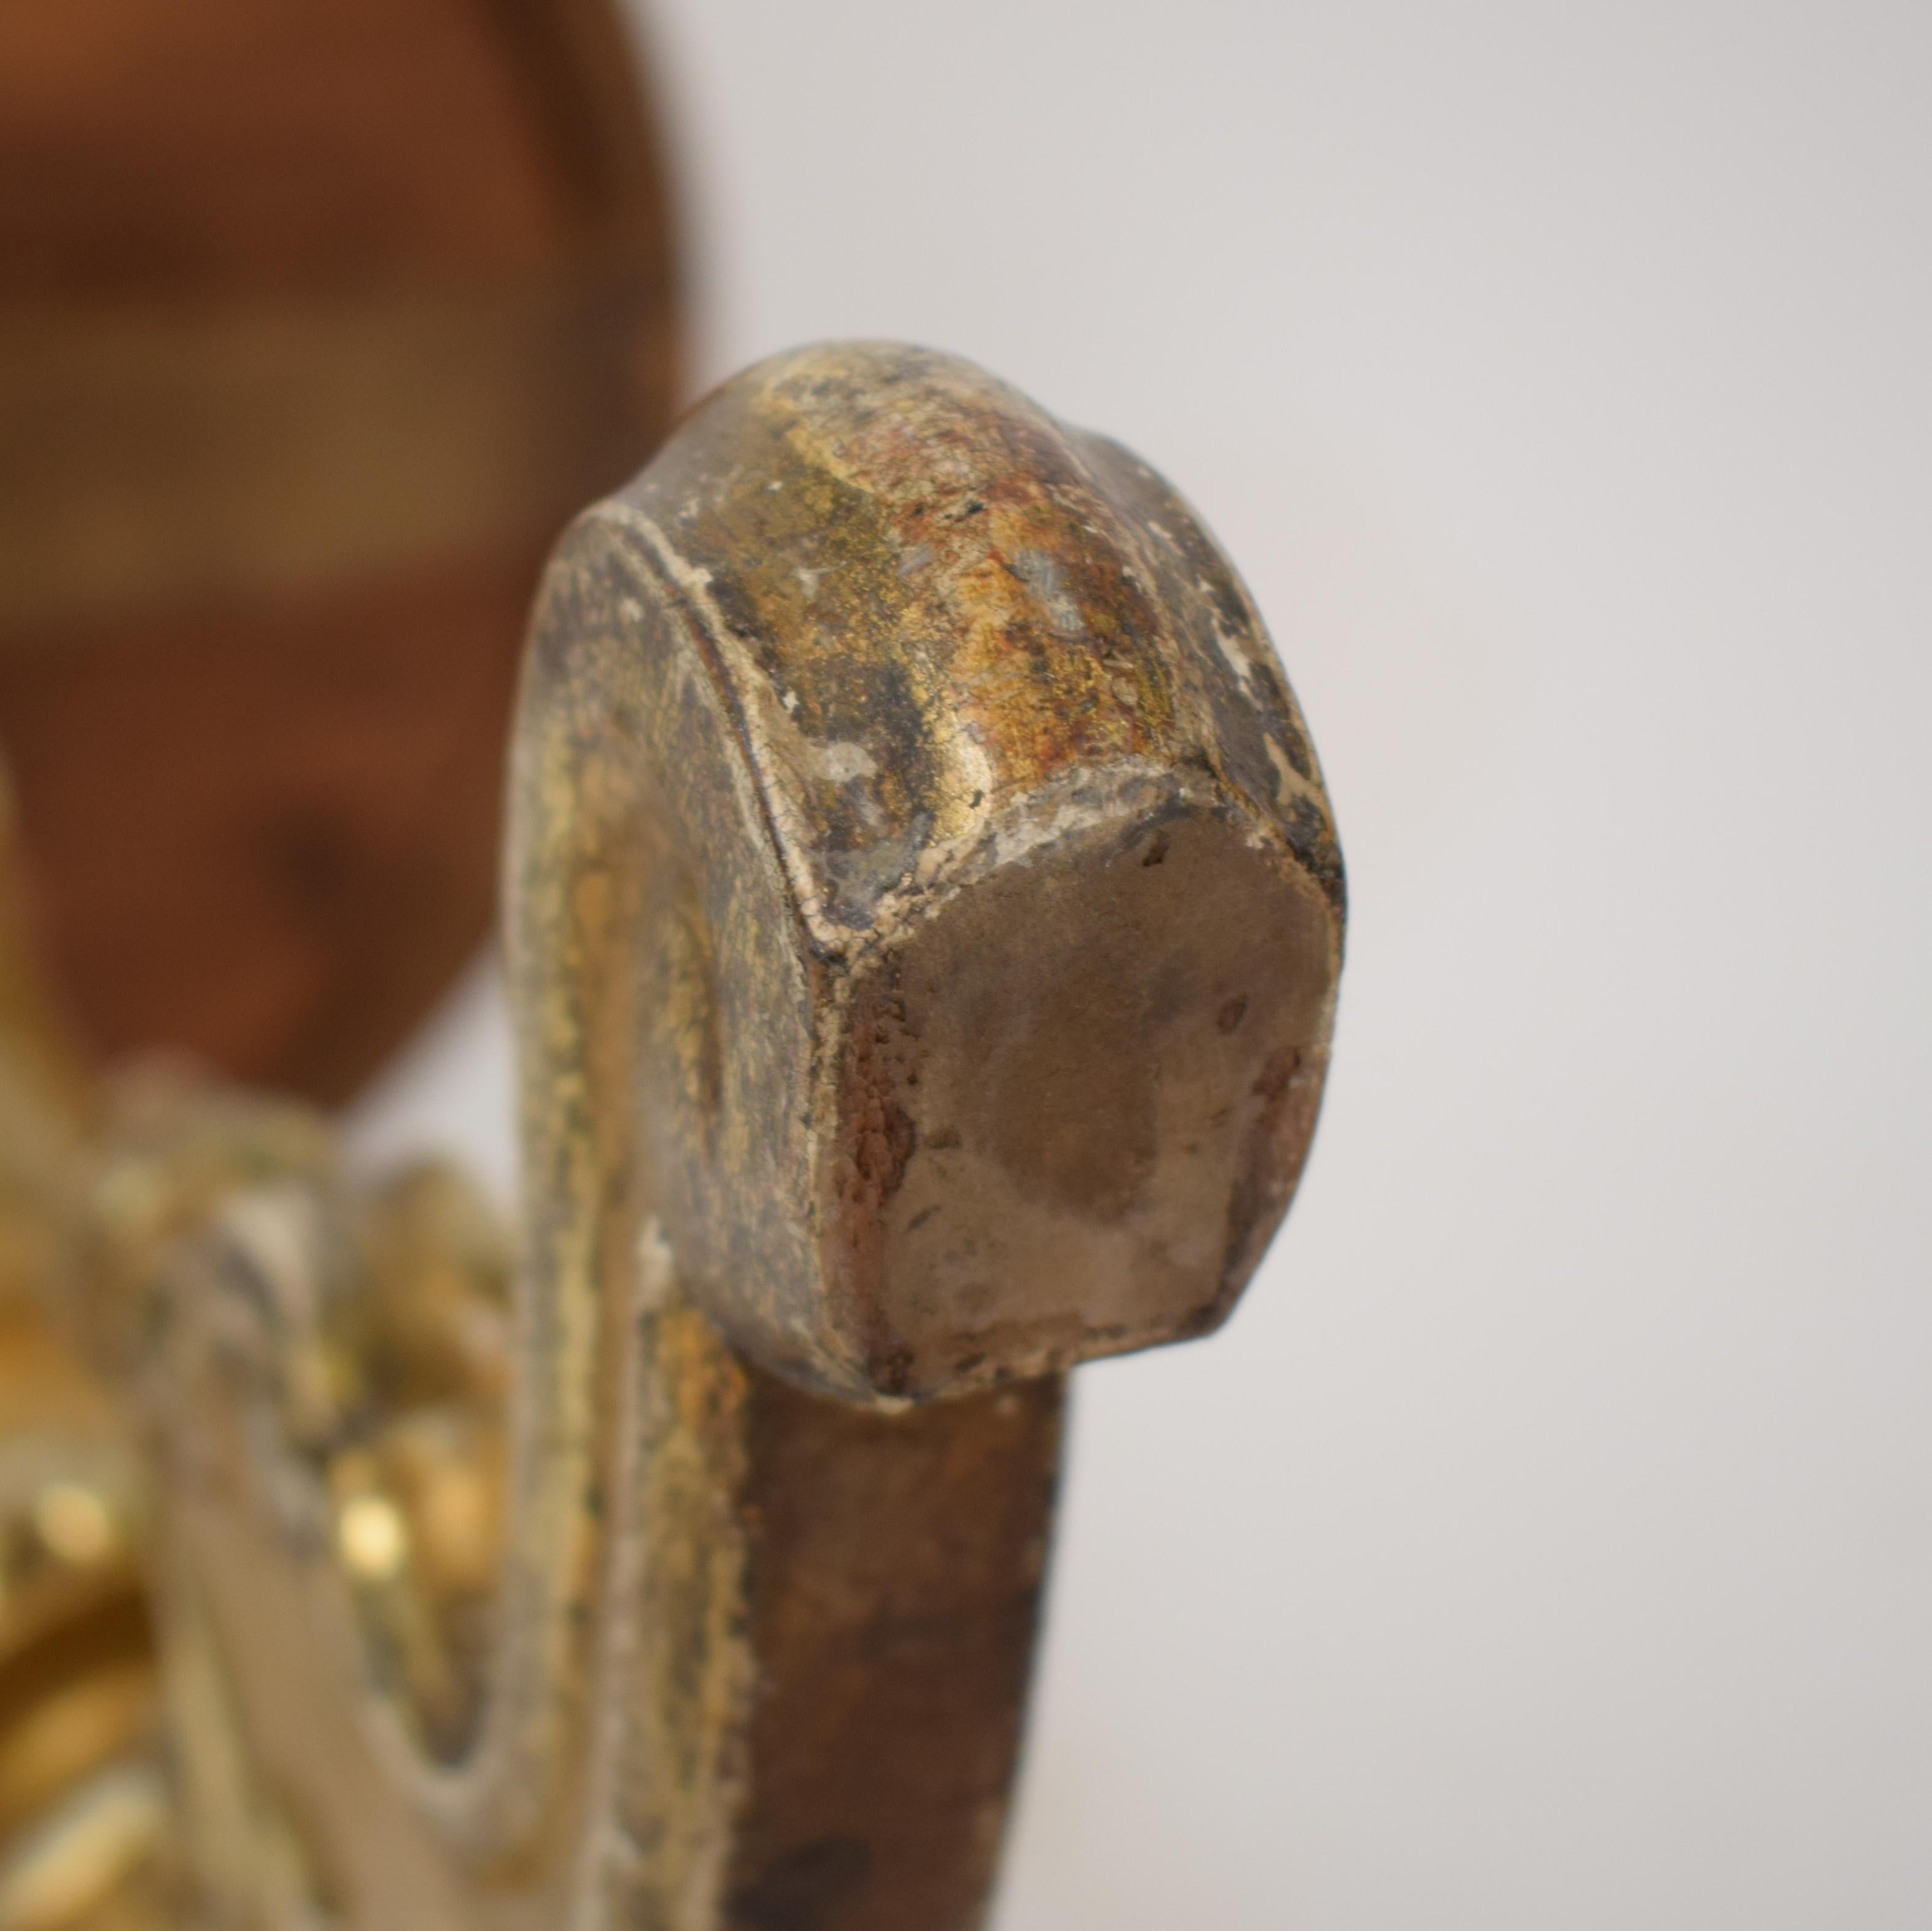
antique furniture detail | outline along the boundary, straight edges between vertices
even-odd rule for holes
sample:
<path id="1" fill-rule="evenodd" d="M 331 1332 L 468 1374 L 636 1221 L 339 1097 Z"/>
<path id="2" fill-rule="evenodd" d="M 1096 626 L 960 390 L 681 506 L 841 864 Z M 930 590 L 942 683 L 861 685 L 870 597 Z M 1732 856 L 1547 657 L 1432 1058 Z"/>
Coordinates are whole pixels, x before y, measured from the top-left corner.
<path id="1" fill-rule="evenodd" d="M 1239 578 L 1188 506 L 1147 466 L 961 361 L 863 343 L 807 348 L 758 365 L 710 398 L 631 484 L 578 518 L 553 554 L 536 601 L 511 743 L 503 918 L 518 1050 L 523 1194 L 514 1239 L 473 1189 L 436 1164 L 373 1176 L 346 1164 L 322 1114 L 167 1060 L 86 1067 L 11 947 L 0 993 L 0 1180 L 10 1445 L 43 1444 L 0 1488 L 16 1563 L 0 1620 L 0 1931 L 68 1923 L 680 1931 L 962 1931 L 984 1922 L 1018 1746 L 1072 1367 L 1210 1331 L 1226 1317 L 1286 1211 L 1309 1146 L 1326 1068 L 1342 938 L 1342 875 L 1329 809 L 1303 719 Z M 70 1630 L 60 1682 L 96 1713 L 21 1757 L 22 1727 L 57 1736 L 12 1605 L 58 1585 L 35 1629 Z"/>

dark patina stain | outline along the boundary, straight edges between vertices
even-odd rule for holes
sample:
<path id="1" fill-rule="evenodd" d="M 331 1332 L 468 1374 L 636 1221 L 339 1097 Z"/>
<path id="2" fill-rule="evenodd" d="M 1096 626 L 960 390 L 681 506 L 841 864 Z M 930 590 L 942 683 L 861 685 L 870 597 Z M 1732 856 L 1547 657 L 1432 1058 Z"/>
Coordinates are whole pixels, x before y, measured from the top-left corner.
<path id="1" fill-rule="evenodd" d="M 1224 1278 L 1242 1278 L 1250 1259 L 1256 1233 L 1270 1223 L 1285 1204 L 1294 1176 L 1291 1157 L 1285 1157 L 1284 1132 L 1301 1056 L 1298 1049 L 1282 1048 L 1270 1056 L 1252 1083 L 1252 1094 L 1262 1102 L 1246 1134 L 1242 1160 L 1229 1195 L 1222 1265 Z"/>
<path id="2" fill-rule="evenodd" d="M 827 1931 L 834 1911 L 863 1887 L 872 1864 L 871 1846 L 856 1836 L 830 1835 L 814 1839 L 773 1858 L 730 1896 L 726 1906 L 730 1923 L 746 1931 Z"/>

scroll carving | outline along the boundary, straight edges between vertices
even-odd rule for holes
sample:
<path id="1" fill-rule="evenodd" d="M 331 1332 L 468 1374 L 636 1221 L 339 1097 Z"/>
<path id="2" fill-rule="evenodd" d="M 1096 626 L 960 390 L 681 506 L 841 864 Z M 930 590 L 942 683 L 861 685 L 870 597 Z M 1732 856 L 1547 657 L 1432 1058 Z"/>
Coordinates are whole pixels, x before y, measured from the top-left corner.
<path id="1" fill-rule="evenodd" d="M 1304 721 L 1244 588 L 1195 515 L 1150 470 L 961 362 L 894 345 L 832 345 L 763 363 L 710 398 L 631 486 L 579 518 L 552 560 L 533 620 L 512 761 L 506 933 L 518 1045 L 523 1194 L 514 1242 L 459 1177 L 433 1166 L 376 1180 L 348 1172 L 320 1116 L 150 1068 L 86 1101 L 60 1185 L 58 1300 L 94 1359 L 135 1400 L 148 1497 L 179 1887 L 144 1922 L 200 1904 L 222 1924 L 958 1931 L 983 1921 L 1016 1755 L 1050 1531 L 1067 1371 L 1084 1360 L 1205 1333 L 1226 1318 L 1288 1206 L 1309 1144 L 1327 1063 L 1342 929 L 1341 868 Z"/>

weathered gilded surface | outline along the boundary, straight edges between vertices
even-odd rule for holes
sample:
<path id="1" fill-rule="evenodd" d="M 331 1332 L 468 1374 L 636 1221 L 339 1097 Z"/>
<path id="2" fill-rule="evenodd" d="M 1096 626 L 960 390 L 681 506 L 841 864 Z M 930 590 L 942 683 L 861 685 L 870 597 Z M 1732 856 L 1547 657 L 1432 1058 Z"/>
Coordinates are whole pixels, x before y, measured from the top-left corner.
<path id="1" fill-rule="evenodd" d="M 758 368 L 718 394 L 630 489 L 584 520 L 552 568 L 526 678 L 518 779 L 521 818 L 571 848 L 524 837 L 513 862 L 535 944 L 570 916 L 558 893 L 614 889 L 596 845 L 628 815 L 664 853 L 649 889 L 675 898 L 637 912 L 668 983 L 641 1077 L 658 1082 L 657 1186 L 691 1290 L 740 1347 L 776 1370 L 845 1396 L 931 1395 L 1204 1330 L 1225 1314 L 1285 1208 L 1306 1146 L 1325 1062 L 1341 926 L 1340 861 L 1306 730 L 1240 582 L 1183 503 L 1130 455 L 1053 420 L 977 370 L 916 349 L 862 346 L 806 351 Z"/>
<path id="2" fill-rule="evenodd" d="M 809 349 L 754 368 L 704 404 L 637 482 L 579 521 L 550 566 L 526 665 L 512 778 L 508 938 L 519 1041 L 524 1191 L 518 1258 L 453 1176 L 427 1170 L 375 1187 L 344 1172 L 313 1116 L 153 1076 L 116 1087 L 74 1172 L 66 1301 L 140 1392 L 159 1482 L 160 1602 L 180 1842 L 202 1899 L 224 1922 L 292 1924 L 318 1909 L 358 1929 L 632 1925 L 660 1931 L 964 1931 L 983 1920 L 1017 1749 L 1053 1505 L 1066 1369 L 1082 1359 L 1201 1333 L 1226 1314 L 1288 1203 L 1306 1153 L 1326 1063 L 1342 926 L 1340 860 L 1307 735 L 1245 593 L 1186 507 L 1144 466 L 959 362 L 889 344 Z"/>

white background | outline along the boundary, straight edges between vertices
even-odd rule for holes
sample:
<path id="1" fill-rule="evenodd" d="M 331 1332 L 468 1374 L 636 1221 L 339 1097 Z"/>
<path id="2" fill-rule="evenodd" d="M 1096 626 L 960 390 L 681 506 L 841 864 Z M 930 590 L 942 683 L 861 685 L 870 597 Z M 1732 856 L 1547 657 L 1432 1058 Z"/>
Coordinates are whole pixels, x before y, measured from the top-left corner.
<path id="1" fill-rule="evenodd" d="M 899 335 L 968 353 L 1067 417 L 1125 439 L 1190 494 L 1246 572 L 1311 719 L 1342 824 L 1354 908 L 1334 1077 L 1304 1192 L 1240 1316 L 1212 1343 L 1084 1371 L 1042 1692 L 998 1931 L 1922 1931 L 1932 1923 L 1932 1215 L 1927 1206 L 1932 552 L 1932 8 L 1921 5 L 1174 0 L 659 0 L 648 24 L 676 137 L 698 287 L 700 378 L 818 336 Z M 482 978 L 364 1115 L 372 1147 L 440 1136 L 507 1172 L 508 1083 L 493 983 Z"/>

